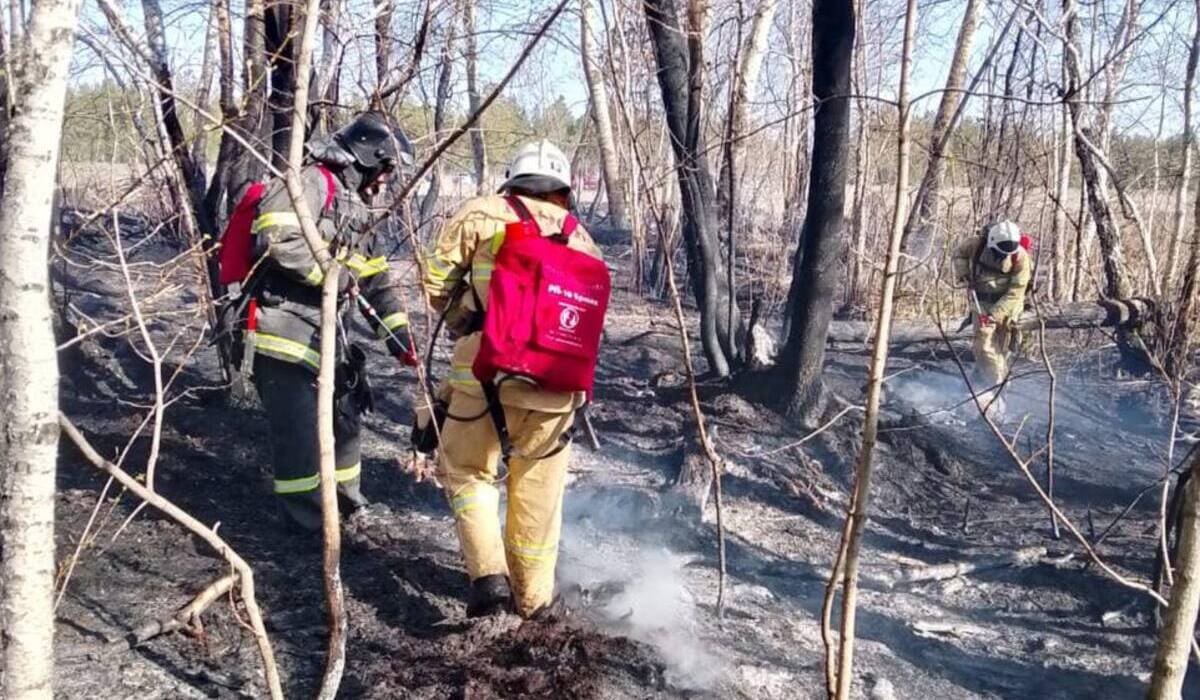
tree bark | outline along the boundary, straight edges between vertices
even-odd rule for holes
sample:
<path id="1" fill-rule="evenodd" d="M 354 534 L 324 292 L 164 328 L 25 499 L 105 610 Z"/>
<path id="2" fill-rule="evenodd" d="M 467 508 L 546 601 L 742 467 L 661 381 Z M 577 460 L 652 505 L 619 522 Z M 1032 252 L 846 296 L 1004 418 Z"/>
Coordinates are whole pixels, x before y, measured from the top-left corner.
<path id="1" fill-rule="evenodd" d="M 1193 474 L 1185 487 L 1184 502 L 1179 530 L 1178 554 L 1175 564 L 1175 579 L 1164 625 L 1160 633 L 1148 697 L 1152 700 L 1176 700 L 1182 697 L 1183 686 L 1195 637 L 1197 617 L 1200 610 L 1200 477 L 1200 457 L 1196 457 L 1190 467 Z"/>
<path id="2" fill-rule="evenodd" d="M 201 70 L 194 103 L 201 108 L 207 110 L 217 61 L 218 25 L 216 15 L 216 3 L 210 9 L 206 29 Z M 191 157 L 202 175 L 206 175 L 207 163 L 208 127 L 202 114 L 197 113 L 193 116 L 192 127 L 194 134 Z"/>
<path id="3" fill-rule="evenodd" d="M 743 349 L 743 330 L 739 310 L 728 285 L 725 266 L 729 264 L 721 248 L 715 208 L 715 191 L 706 155 L 705 140 L 701 129 L 703 58 L 702 29 L 704 12 L 699 0 L 689 0 L 687 41 L 681 27 L 675 0 L 644 0 L 643 6 L 658 68 L 658 77 L 680 190 L 684 237 L 686 242 L 692 290 L 701 314 L 700 338 L 711 373 L 720 377 L 727 376 L 741 364 Z"/>
<path id="4" fill-rule="evenodd" d="M 1083 80 L 1078 54 L 1078 19 L 1074 0 L 1064 0 L 1063 6 L 1066 28 L 1064 39 L 1064 52 L 1068 75 L 1065 98 L 1071 118 L 1075 152 L 1079 163 L 1087 201 L 1102 252 L 1105 283 L 1103 293 L 1106 298 L 1119 299 L 1129 297 L 1130 289 L 1126 274 L 1121 235 L 1108 200 L 1105 186 L 1106 180 L 1093 148 L 1099 148 L 1095 133 L 1084 124 L 1084 108 L 1079 95 Z"/>
<path id="5" fill-rule="evenodd" d="M 457 24 L 452 19 L 449 24 L 440 62 L 433 115 L 433 131 L 435 143 L 442 138 L 442 132 L 446 127 L 446 114 L 453 85 L 453 61 Z M 429 226 L 439 198 L 442 179 L 442 168 L 439 162 L 433 166 L 429 189 L 421 201 L 419 211 L 419 224 L 423 227 Z"/>
<path id="6" fill-rule="evenodd" d="M 1196 24 L 1189 53 L 1184 84 L 1183 107 L 1183 135 L 1181 147 L 1182 162 L 1179 185 L 1176 191 L 1172 223 L 1172 232 L 1168 247 L 1168 254 L 1163 272 L 1164 278 L 1162 288 L 1167 295 L 1173 290 L 1176 278 L 1180 251 L 1185 224 L 1185 215 L 1195 142 L 1192 121 L 1193 112 L 1192 108 L 1198 59 L 1200 59 L 1200 0 L 1196 0 Z"/>
<path id="7" fill-rule="evenodd" d="M 720 220 L 730 220 L 731 208 L 736 212 L 739 203 L 730 201 L 729 197 L 731 172 L 728 163 L 743 163 L 749 140 L 746 136 L 750 126 L 750 102 L 755 94 L 768 40 L 779 0 L 760 0 L 751 23 L 750 33 L 740 51 L 733 81 L 733 93 L 729 118 L 729 142 L 726 146 L 728 152 L 719 171 L 717 190 L 718 209 Z"/>
<path id="8" fill-rule="evenodd" d="M 311 62 L 320 10 L 320 0 L 308 0 L 302 8 L 303 29 L 300 38 L 292 118 L 285 183 L 304 236 L 324 274 L 321 292 L 320 359 L 317 382 L 318 394 L 317 424 L 311 427 L 318 433 L 319 468 L 323 542 L 323 577 L 329 633 L 325 667 L 318 695 L 319 700 L 333 700 L 337 695 L 344 672 L 347 620 L 340 571 L 341 536 L 335 469 L 335 443 L 333 423 L 339 264 L 333 257 L 317 228 L 314 213 L 309 209 L 301 186 L 300 172 L 303 159 Z"/>
<path id="9" fill-rule="evenodd" d="M 396 9 L 394 0 L 380 0 L 376 5 L 376 32 L 374 32 L 374 43 L 376 43 L 376 81 L 380 88 L 388 82 L 388 73 L 391 69 L 391 17 Z"/>
<path id="10" fill-rule="evenodd" d="M 296 48 L 293 34 L 296 29 L 292 3 L 288 0 L 268 0 L 265 9 L 265 49 L 270 71 L 270 94 L 268 100 L 271 127 L 272 165 L 281 170 L 286 168 L 291 138 L 292 114 L 296 96 L 297 75 L 296 70 Z"/>
<path id="11" fill-rule="evenodd" d="M 960 113 L 959 103 L 967 100 L 970 96 L 961 92 L 966 80 L 968 64 L 981 11 L 984 4 L 983 0 L 967 0 L 946 82 L 930 133 L 930 150 L 927 168 L 920 184 L 914 205 L 904 229 L 904 249 L 909 250 L 915 237 L 920 249 L 915 255 L 922 258 L 926 255 L 931 242 L 931 229 L 937 217 L 940 191 L 945 169 L 945 157 L 948 144 Z"/>
<path id="12" fill-rule="evenodd" d="M 894 209 L 869 374 L 861 447 L 856 466 L 853 492 L 847 517 L 850 525 L 843 532 L 844 566 L 842 576 L 842 599 L 836 694 L 837 700 L 849 700 L 853 675 L 853 665 L 856 625 L 859 558 L 862 539 L 869 513 L 870 492 L 873 469 L 873 453 L 877 439 L 879 406 L 888 356 L 896 282 L 906 217 L 910 162 L 909 124 L 911 118 L 908 91 L 912 60 L 912 45 L 917 12 L 917 0 L 908 0 L 905 19 L 898 92 L 897 172 L 894 195 Z M 837 576 L 836 567 L 829 585 L 832 590 Z"/>
<path id="13" fill-rule="evenodd" d="M 218 79 L 220 112 L 223 120 L 231 129 L 245 127 L 234 97 L 234 78 L 232 40 L 232 27 L 230 15 L 229 0 L 214 0 L 213 5 L 216 26 L 219 67 Z M 230 188 L 230 178 L 232 166 L 241 152 L 241 146 L 233 135 L 222 128 L 219 143 L 218 156 L 204 201 L 206 216 L 215 223 L 215 230 L 224 231 L 221 204 Z"/>
<path id="14" fill-rule="evenodd" d="M 6 408 L 0 414 L 0 463 L 4 466 L 0 506 L 0 640 L 3 644 L 4 674 L 0 694 L 11 700 L 52 699 L 55 553 L 54 524 L 56 466 L 58 446 L 58 367 L 49 296 L 48 257 L 65 92 L 80 0 L 38 0 L 20 48 L 12 58 L 12 115 L 4 134 L 8 173 L 0 209 L 0 374 L 0 398 Z"/>
<path id="15" fill-rule="evenodd" d="M 810 423 L 820 415 L 824 395 L 823 374 L 826 337 L 831 318 L 833 300 L 842 267 L 838 264 L 844 244 L 845 194 L 849 157 L 850 85 L 855 30 L 854 5 L 850 0 L 815 0 L 812 11 L 813 94 L 819 105 L 813 120 L 814 142 L 808 189 L 808 207 L 794 261 L 793 276 L 789 292 L 791 313 L 788 338 L 780 355 L 779 366 L 782 404 L 787 413 Z"/>
<path id="16" fill-rule="evenodd" d="M 583 70 L 588 87 L 591 104 L 591 115 L 596 131 L 608 202 L 608 212 L 612 226 L 623 231 L 629 229 L 629 218 L 625 198 L 626 184 L 622 173 L 614 135 L 607 89 L 594 41 L 592 28 L 595 24 L 595 13 L 591 0 L 581 0 L 581 42 L 580 46 Z"/>
<path id="17" fill-rule="evenodd" d="M 1031 310 L 1024 313 L 1014 324 L 1017 329 L 1030 332 L 1038 330 L 1044 321 L 1046 330 L 1077 330 L 1099 328 L 1132 328 L 1154 320 L 1157 307 L 1151 299 L 1133 298 L 1122 300 L 1108 300 L 1088 301 L 1042 308 L 1040 315 Z M 925 342 L 943 342 L 943 332 L 950 339 L 970 339 L 974 332 L 969 326 L 959 331 L 952 325 L 940 327 L 935 322 L 910 320 L 894 326 L 891 339 L 894 346 Z M 870 341 L 873 330 L 872 323 L 860 321 L 831 321 L 828 338 L 831 343 L 860 344 Z"/>
<path id="18" fill-rule="evenodd" d="M 466 41 L 465 52 L 465 64 L 469 110 L 473 114 L 478 113 L 481 101 L 478 79 L 478 51 L 476 29 L 476 0 L 463 0 L 464 28 Z M 477 195 L 489 194 L 489 172 L 487 151 L 481 128 L 476 124 L 470 131 Z"/>

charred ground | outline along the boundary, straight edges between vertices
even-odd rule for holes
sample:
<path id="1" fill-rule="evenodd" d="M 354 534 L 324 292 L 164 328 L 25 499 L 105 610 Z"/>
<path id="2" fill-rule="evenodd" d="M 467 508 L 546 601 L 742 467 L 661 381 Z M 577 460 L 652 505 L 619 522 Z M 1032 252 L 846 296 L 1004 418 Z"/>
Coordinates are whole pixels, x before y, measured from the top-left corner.
<path id="1" fill-rule="evenodd" d="M 379 411 L 368 420 L 363 488 L 391 510 L 348 524 L 343 571 L 351 623 L 344 697 L 817 697 L 823 694 L 819 618 L 826 568 L 834 552 L 859 425 L 855 411 L 800 448 L 787 447 L 809 432 L 713 384 L 700 387 L 720 453 L 731 461 L 724 483 L 729 575 L 726 618 L 715 620 L 716 547 L 711 505 L 702 520 L 681 517 L 669 486 L 690 449 L 678 342 L 667 309 L 621 290 L 613 305 L 593 416 L 604 450 L 576 447 L 559 573 L 563 602 L 544 620 L 469 622 L 462 616 L 466 585 L 450 516 L 438 489 L 403 472 L 413 384 L 381 355 L 374 357 Z M 1075 543 L 1050 539 L 1048 517 L 1031 490 L 977 418 L 937 411 L 962 399 L 953 363 L 942 353 L 908 351 L 894 359 L 879 474 L 866 546 L 860 618 L 859 691 L 881 697 L 1133 697 L 1143 694 L 1153 647 L 1148 604 L 1088 564 Z M 111 489 L 99 509 L 100 532 L 85 549 L 58 610 L 61 697 L 261 697 L 264 692 L 256 650 L 228 604 L 218 602 L 205 616 L 203 634 L 162 636 L 133 649 L 107 646 L 144 622 L 168 615 L 224 570 L 223 560 L 148 509 L 113 538 L 137 503 Z M 229 402 L 217 387 L 211 349 L 203 346 L 173 386 L 156 480 L 158 490 L 218 530 L 251 563 L 289 697 L 309 695 L 320 677 L 325 637 L 318 544 L 282 530 L 269 499 L 266 424 L 254 407 Z M 1064 338 L 1053 358 L 1060 372 L 1057 493 L 1066 512 L 1091 535 L 1098 535 L 1135 496 L 1163 474 L 1167 431 L 1161 389 L 1152 382 L 1117 379 L 1103 343 Z M 63 354 L 63 406 L 104 455 L 116 456 L 137 430 L 153 393 L 153 374 L 124 338 L 97 334 Z M 105 483 L 65 444 L 60 467 L 60 560 L 69 558 Z M 1152 568 L 1158 490 L 1154 488 L 1106 538 L 1099 551 L 1121 571 L 1144 578 Z M 58 292 L 95 320 L 127 313 L 120 273 L 61 265 Z M 1031 546 L 1045 546 L 1048 554 L 1027 566 L 999 568 L 928 583 L 887 585 L 888 575 L 931 564 L 978 561 Z M 1019 368 L 1033 373 L 1014 384 L 1005 429 L 1039 437 L 1044 430 L 1045 377 L 1027 360 Z M 852 349 L 830 355 L 826 382 L 850 402 L 860 401 L 864 358 Z M 126 463 L 134 472 L 150 449 L 145 437 L 131 443 Z M 146 244 L 134 262 L 161 262 L 163 250 Z M 188 305 L 192 292 L 180 287 L 160 303 Z M 135 284 L 151 284 L 159 273 L 149 264 L 135 275 Z M 103 255 L 103 240 L 72 242 Z M 155 321 L 154 333 L 169 335 L 168 322 Z"/>

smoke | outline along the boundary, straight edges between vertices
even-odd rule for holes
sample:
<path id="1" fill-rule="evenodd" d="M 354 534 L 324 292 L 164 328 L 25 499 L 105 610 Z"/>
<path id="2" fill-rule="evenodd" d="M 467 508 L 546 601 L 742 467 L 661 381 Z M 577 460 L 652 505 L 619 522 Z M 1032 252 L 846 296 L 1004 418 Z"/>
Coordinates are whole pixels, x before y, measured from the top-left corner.
<path id="1" fill-rule="evenodd" d="M 976 411 L 974 403 L 968 400 L 970 396 L 967 386 L 960 376 L 941 373 L 921 371 L 898 376 L 886 385 L 888 403 L 894 405 L 901 404 L 907 412 L 911 411 L 921 415 L 931 422 L 943 424 L 962 424 L 964 418 Z"/>
<path id="2" fill-rule="evenodd" d="M 647 494 L 630 489 L 574 490 L 568 495 L 559 578 L 562 589 L 575 589 L 579 602 L 603 628 L 655 648 L 665 666 L 666 680 L 677 688 L 692 690 L 711 689 L 724 674 L 724 662 L 707 649 L 700 638 L 697 604 L 686 585 L 685 568 L 693 558 L 671 551 L 656 533 L 662 532 L 662 522 L 652 523 L 653 501 Z"/>

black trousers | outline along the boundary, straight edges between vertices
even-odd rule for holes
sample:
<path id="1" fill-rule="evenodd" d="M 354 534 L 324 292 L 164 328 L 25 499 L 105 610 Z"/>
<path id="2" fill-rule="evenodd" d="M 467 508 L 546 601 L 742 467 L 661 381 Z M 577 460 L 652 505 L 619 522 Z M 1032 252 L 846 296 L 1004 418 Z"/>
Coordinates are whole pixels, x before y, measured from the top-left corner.
<path id="1" fill-rule="evenodd" d="M 283 512 L 293 523 L 307 530 L 320 530 L 321 524 L 317 422 L 317 394 L 316 377 L 308 367 L 260 355 L 254 358 L 254 382 L 270 425 L 274 490 Z M 336 473 L 340 510 L 349 511 L 368 503 L 360 491 L 361 453 L 361 416 L 351 396 L 335 396 L 334 424 Z"/>

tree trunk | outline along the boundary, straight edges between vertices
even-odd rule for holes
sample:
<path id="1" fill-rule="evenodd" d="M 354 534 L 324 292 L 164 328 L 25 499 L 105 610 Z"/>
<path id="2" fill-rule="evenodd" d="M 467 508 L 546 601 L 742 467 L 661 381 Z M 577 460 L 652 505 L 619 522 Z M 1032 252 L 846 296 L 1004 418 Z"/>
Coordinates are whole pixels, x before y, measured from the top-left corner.
<path id="1" fill-rule="evenodd" d="M 1096 233 L 1102 252 L 1105 283 L 1103 295 L 1111 299 L 1127 298 L 1131 292 L 1127 281 L 1120 230 L 1113 215 L 1106 191 L 1106 179 L 1093 148 L 1099 148 L 1095 133 L 1084 124 L 1083 106 L 1078 93 L 1083 83 L 1082 71 L 1079 65 L 1077 43 L 1079 21 L 1075 8 L 1075 0 L 1064 0 L 1064 14 L 1066 21 L 1064 44 L 1065 59 L 1068 71 L 1068 83 L 1065 97 L 1071 117 L 1075 152 L 1080 164 L 1081 173 L 1088 204 L 1096 229 Z"/>
<path id="2" fill-rule="evenodd" d="M 1191 463 L 1192 478 L 1187 481 L 1179 531 L 1178 555 L 1175 564 L 1175 576 L 1165 622 L 1160 634 L 1148 696 L 1152 700 L 1177 700 L 1181 698 L 1192 647 L 1194 643 L 1197 618 L 1200 607 L 1200 456 Z"/>
<path id="3" fill-rule="evenodd" d="M 476 30 L 476 0 L 464 0 L 464 28 L 466 41 L 465 62 L 469 110 L 473 114 L 478 113 L 481 100 L 478 82 L 478 50 Z M 488 181 L 489 177 L 488 156 L 482 130 L 476 125 L 471 128 L 470 133 L 475 174 L 477 195 L 489 194 L 490 189 Z"/>
<path id="4" fill-rule="evenodd" d="M 1179 184 L 1175 194 L 1172 230 L 1164 272 L 1163 291 L 1168 295 L 1173 289 L 1177 273 L 1180 248 L 1182 244 L 1189 184 L 1191 175 L 1193 152 L 1195 141 L 1192 123 L 1192 108 L 1198 59 L 1200 59 L 1200 0 L 1197 0 L 1195 27 L 1188 59 L 1184 84 L 1183 107 L 1183 135 L 1181 147 L 1182 163 Z"/>
<path id="5" fill-rule="evenodd" d="M 855 31 L 854 5 L 851 0 L 814 0 L 812 12 L 813 95 L 820 105 L 813 119 L 814 142 L 808 189 L 808 208 L 794 260 L 793 276 L 789 293 L 791 316 L 788 338 L 780 356 L 778 368 L 783 385 L 780 393 L 785 411 L 810 423 L 819 416 L 823 404 L 824 388 L 822 377 L 826 339 L 841 268 L 838 263 L 844 245 L 845 193 L 849 155 L 850 86 Z"/>
<path id="6" fill-rule="evenodd" d="M 265 153 L 270 143 L 270 127 L 268 108 L 269 85 L 267 72 L 265 0 L 246 0 L 246 11 L 243 34 L 243 102 L 239 127 L 249 143 L 258 151 Z M 266 170 L 265 166 L 243 149 L 231 167 L 227 188 L 229 195 L 229 211 L 235 204 L 234 199 L 249 182 L 261 179 Z"/>
<path id="7" fill-rule="evenodd" d="M 945 168 L 945 156 L 950 136 L 954 129 L 960 112 L 958 103 L 967 101 L 969 96 L 961 92 L 966 80 L 968 64 L 981 10 L 984 4 L 983 0 L 967 0 L 946 82 L 930 133 L 930 146 L 929 161 L 904 230 L 904 250 L 910 250 L 915 239 L 918 249 L 912 254 L 922 258 L 928 254 L 932 240 L 932 227 L 937 217 L 940 190 Z"/>
<path id="8" fill-rule="evenodd" d="M 850 700 L 856 627 L 859 557 L 862 539 L 869 513 L 870 492 L 873 469 L 873 453 L 877 438 L 879 405 L 888 356 L 895 290 L 906 215 L 910 161 L 909 123 L 910 109 L 908 92 L 912 58 L 912 45 L 917 12 L 917 0 L 908 0 L 905 16 L 898 94 L 897 171 L 893 203 L 894 209 L 870 367 L 861 446 L 856 466 L 854 486 L 838 558 L 841 568 L 835 563 L 829 585 L 830 594 L 837 585 L 838 569 L 842 569 L 842 600 L 836 684 L 836 700 Z M 827 593 L 826 602 L 832 603 L 832 595 Z M 834 688 L 829 688 L 830 695 L 834 695 Z"/>
<path id="9" fill-rule="evenodd" d="M 337 28 L 341 10 L 342 0 L 322 0 L 322 53 L 316 81 L 316 93 L 320 98 L 328 103 L 314 110 L 319 116 L 319 122 L 313 127 L 324 133 L 330 133 L 336 129 L 330 120 L 333 110 L 332 106 L 339 102 L 341 66 L 344 50 L 339 44 Z"/>
<path id="10" fill-rule="evenodd" d="M 0 413 L 0 464 L 4 465 L 0 496 L 0 639 L 4 648 L 2 696 L 14 700 L 52 699 L 55 553 L 54 523 L 57 449 L 58 367 L 49 296 L 48 255 L 66 84 L 80 0 L 38 0 L 21 46 L 12 61 L 13 111 L 4 136 L 8 173 L 7 186 L 0 201 L 0 358 L 0 397 L 6 409 Z"/>
<path id="11" fill-rule="evenodd" d="M 1154 320 L 1157 307 L 1152 300 L 1143 298 L 1087 301 L 1042 308 L 1040 314 L 1032 310 L 1026 311 L 1014 324 L 1017 329 L 1029 332 L 1037 331 L 1044 324 L 1046 330 L 1064 329 L 1075 330 L 1099 328 L 1133 328 Z M 974 335 L 970 325 L 958 331 L 956 318 L 940 327 L 934 321 L 908 320 L 894 326 L 891 338 L 893 346 L 927 342 L 943 342 L 943 332 L 950 339 L 969 339 Z M 874 325 L 864 321 L 847 321 L 835 320 L 830 323 L 828 338 L 830 343 L 860 344 L 869 342 Z"/>
<path id="12" fill-rule="evenodd" d="M 216 15 L 216 3 L 210 9 L 206 29 L 201 69 L 194 104 L 207 111 L 211 93 L 211 88 L 217 60 L 218 26 Z M 208 126 L 205 116 L 198 112 L 193 116 L 192 127 L 194 134 L 191 157 L 202 175 L 206 175 L 207 165 Z"/>
<path id="13" fill-rule="evenodd" d="M 232 27 L 230 15 L 229 0 L 214 0 L 213 7 L 216 28 L 219 63 L 219 101 L 222 120 L 233 128 L 244 128 L 234 96 L 234 77 L 232 41 Z M 221 204 L 230 188 L 229 180 L 232 166 L 241 152 L 241 146 L 234 137 L 222 128 L 219 143 L 218 156 L 204 201 L 205 216 L 215 223 L 215 231 L 224 230 Z"/>
<path id="14" fill-rule="evenodd" d="M 746 135 L 750 127 L 750 102 L 756 92 L 757 84 L 777 6 L 779 0 L 761 0 L 752 20 L 750 34 L 740 51 L 736 72 L 733 78 L 733 91 L 729 120 L 729 141 L 727 145 L 728 153 L 719 171 L 717 193 L 719 216 L 722 221 L 730 220 L 731 208 L 736 211 L 738 203 L 729 201 L 730 181 L 731 174 L 728 163 L 743 163 L 749 140 Z"/>
<path id="15" fill-rule="evenodd" d="M 616 146 L 606 85 L 594 42 L 593 29 L 595 22 L 595 14 L 591 0 L 581 0 L 581 49 L 583 70 L 589 91 L 592 118 L 596 131 L 608 202 L 609 217 L 613 227 L 622 230 L 629 229 L 629 218 L 625 198 L 625 183 Z"/>
<path id="16" fill-rule="evenodd" d="M 287 157 L 289 149 L 296 84 L 294 31 L 296 30 L 292 3 L 284 0 L 268 0 L 265 9 L 265 49 L 270 69 L 270 95 L 268 101 L 271 128 L 272 164 L 281 170 L 287 166 Z"/>
<path id="17" fill-rule="evenodd" d="M 1175 311 L 1173 327 L 1170 336 L 1171 341 L 1166 365 L 1169 376 L 1183 378 L 1191 365 L 1191 352 L 1196 346 L 1196 328 L 1200 315 L 1200 188 L 1196 194 L 1193 216 L 1193 233 L 1188 260 Z"/>
<path id="18" fill-rule="evenodd" d="M 188 146 L 179 115 L 174 94 L 174 79 L 169 63 L 162 12 L 158 0 L 142 0 L 142 5 L 152 68 L 157 84 L 157 93 L 162 122 L 175 163 L 184 181 L 190 205 L 195 213 L 201 233 L 214 234 L 213 222 L 206 220 L 203 203 L 206 186 L 206 175 L 193 158 Z M 114 9 L 109 21 L 121 21 Z"/>
<path id="19" fill-rule="evenodd" d="M 690 0 L 688 16 L 691 25 L 685 41 L 674 0 L 645 0 L 643 5 L 658 67 L 658 78 L 663 100 L 665 117 L 670 134 L 681 198 L 684 237 L 686 242 L 692 290 L 701 314 L 700 338 L 711 374 L 727 377 L 741 363 L 743 330 L 738 308 L 728 286 L 725 266 L 729 264 L 721 248 L 715 209 L 715 192 L 707 160 L 705 142 L 701 128 L 703 57 L 703 48 L 699 30 L 703 23 L 703 12 L 698 0 Z"/>
<path id="20" fill-rule="evenodd" d="M 376 32 L 374 32 L 374 42 L 376 42 L 376 79 L 380 88 L 388 82 L 388 73 L 391 69 L 391 17 L 396 8 L 394 0 L 380 0 L 376 5 Z"/>
<path id="21" fill-rule="evenodd" d="M 445 127 L 447 109 L 453 85 L 453 55 L 457 25 L 452 19 L 449 24 L 440 62 L 433 115 L 433 126 L 434 142 L 440 141 Z M 442 166 L 438 163 L 433 166 L 429 189 L 421 201 L 419 211 L 419 226 L 426 227 L 430 225 L 440 194 L 442 175 Z"/>
<path id="22" fill-rule="evenodd" d="M 1052 297 L 1056 302 L 1066 299 L 1068 289 L 1067 280 L 1068 244 L 1067 246 L 1068 225 L 1067 198 L 1070 184 L 1071 168 L 1071 124 L 1068 108 L 1064 105 L 1058 117 L 1060 126 L 1056 133 L 1055 154 L 1056 169 L 1055 178 L 1055 207 L 1052 232 L 1052 263 L 1054 271 L 1052 278 Z"/>

